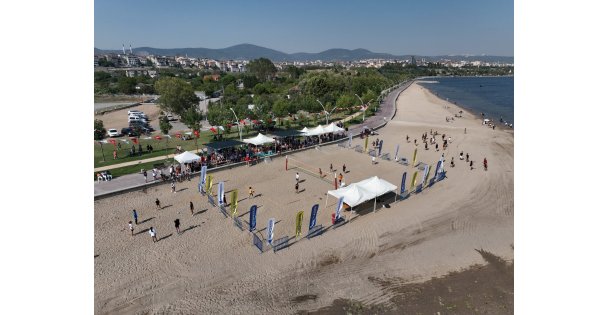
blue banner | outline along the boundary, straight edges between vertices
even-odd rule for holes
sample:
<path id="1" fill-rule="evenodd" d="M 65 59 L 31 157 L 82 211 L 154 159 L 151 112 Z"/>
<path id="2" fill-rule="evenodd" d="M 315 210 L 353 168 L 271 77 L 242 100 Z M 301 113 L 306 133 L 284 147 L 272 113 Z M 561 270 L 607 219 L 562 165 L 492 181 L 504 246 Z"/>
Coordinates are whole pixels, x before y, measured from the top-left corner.
<path id="1" fill-rule="evenodd" d="M 336 209 L 336 214 L 335 218 L 336 220 L 340 219 L 341 209 L 343 204 L 344 198 L 344 196 L 342 196 L 338 201 L 338 203 Z"/>
<path id="2" fill-rule="evenodd" d="M 438 180 L 438 176 L 441 164 L 441 161 L 438 161 L 435 172 L 435 178 L 436 182 Z"/>
<path id="3" fill-rule="evenodd" d="M 400 148 L 399 144 L 397 144 L 396 149 L 395 155 L 395 159 L 396 161 L 398 160 L 398 156 L 399 148 Z"/>
<path id="4" fill-rule="evenodd" d="M 319 204 L 316 204 L 312 207 L 310 221 L 309 226 L 309 230 L 313 228 L 316 224 L 316 219 L 319 206 Z"/>
<path id="5" fill-rule="evenodd" d="M 250 224 L 250 226 L 249 230 L 251 231 L 255 230 L 256 226 L 256 219 L 257 209 L 257 205 L 253 205 L 252 207 L 251 205 L 249 216 L 250 216 L 249 220 Z"/>
<path id="6" fill-rule="evenodd" d="M 383 140 L 380 140 L 379 145 L 379 149 L 378 154 L 380 157 L 382 150 L 383 144 Z"/>
<path id="7" fill-rule="evenodd" d="M 200 186 L 204 187 L 205 181 L 206 180 L 207 166 L 203 166 L 201 169 L 201 175 L 199 183 L 199 188 Z"/>
<path id="8" fill-rule="evenodd" d="M 273 232 L 274 228 L 275 220 L 276 219 L 272 218 L 268 220 L 267 235 L 267 242 L 272 245 L 273 236 Z"/>
<path id="9" fill-rule="evenodd" d="M 421 179 L 421 185 L 423 185 L 427 178 L 429 171 L 429 166 L 427 165 L 425 165 L 423 175 Z"/>
<path id="10" fill-rule="evenodd" d="M 224 189 L 224 182 L 219 182 L 218 187 L 218 192 L 217 196 L 218 200 L 218 205 L 224 205 L 223 201 Z"/>
<path id="11" fill-rule="evenodd" d="M 402 176 L 401 188 L 400 189 L 400 194 L 403 194 L 405 192 L 406 188 L 406 180 L 407 172 L 404 172 Z"/>

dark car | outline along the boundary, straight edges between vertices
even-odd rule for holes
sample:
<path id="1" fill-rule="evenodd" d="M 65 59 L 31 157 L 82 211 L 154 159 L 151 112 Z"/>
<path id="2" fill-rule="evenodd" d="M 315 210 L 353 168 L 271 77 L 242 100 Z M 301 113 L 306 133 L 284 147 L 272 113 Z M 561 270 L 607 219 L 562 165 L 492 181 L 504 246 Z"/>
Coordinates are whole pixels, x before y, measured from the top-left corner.
<path id="1" fill-rule="evenodd" d="M 140 127 L 144 127 L 150 129 L 152 131 L 153 129 L 148 123 L 140 121 L 132 121 L 128 123 L 130 128 Z"/>
<path id="2" fill-rule="evenodd" d="M 135 128 L 122 128 L 121 133 L 129 137 L 135 137 L 140 135 L 140 133 L 135 130 L 133 129 Z"/>

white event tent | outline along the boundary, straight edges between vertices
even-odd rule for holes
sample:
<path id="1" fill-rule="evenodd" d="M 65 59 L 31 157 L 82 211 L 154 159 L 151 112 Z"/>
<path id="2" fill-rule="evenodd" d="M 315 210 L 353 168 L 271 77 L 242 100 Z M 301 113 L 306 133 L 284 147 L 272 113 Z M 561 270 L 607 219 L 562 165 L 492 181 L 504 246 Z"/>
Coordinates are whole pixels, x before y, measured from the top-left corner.
<path id="1" fill-rule="evenodd" d="M 389 192 L 394 191 L 398 187 L 386 181 L 375 176 L 349 185 L 345 187 L 329 191 L 326 193 L 337 198 L 344 197 L 344 202 L 352 208 L 369 200 L 374 199 L 374 212 L 376 208 L 376 198 Z M 326 200 L 326 207 L 327 205 L 327 198 Z"/>
<path id="2" fill-rule="evenodd" d="M 332 123 L 324 127 L 325 134 L 326 133 L 336 133 L 341 132 L 346 130 L 342 128 L 335 125 L 336 124 L 332 122 Z"/>
<path id="3" fill-rule="evenodd" d="M 259 132 L 257 136 L 252 138 L 244 139 L 243 142 L 249 143 L 257 146 L 262 144 L 267 143 L 275 142 L 275 140 L 260 133 Z"/>
<path id="4" fill-rule="evenodd" d="M 188 163 L 201 160 L 200 159 L 200 156 L 197 155 L 188 151 L 185 152 L 180 154 L 174 157 L 175 160 L 182 164 L 184 163 Z"/>
<path id="5" fill-rule="evenodd" d="M 327 133 L 323 127 L 322 125 L 318 125 L 318 126 L 312 129 L 309 129 L 306 135 L 309 136 L 316 136 Z"/>

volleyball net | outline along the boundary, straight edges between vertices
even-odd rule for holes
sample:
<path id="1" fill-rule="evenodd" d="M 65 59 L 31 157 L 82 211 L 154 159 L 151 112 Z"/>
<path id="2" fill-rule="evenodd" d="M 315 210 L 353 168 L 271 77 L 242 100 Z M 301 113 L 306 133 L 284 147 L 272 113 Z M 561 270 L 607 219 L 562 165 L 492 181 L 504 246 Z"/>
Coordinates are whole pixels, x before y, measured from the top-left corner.
<path id="1" fill-rule="evenodd" d="M 291 157 L 287 157 L 288 161 L 288 166 L 287 170 L 294 170 L 298 172 L 307 174 L 313 177 L 324 181 L 334 186 L 334 174 L 323 171 L 318 167 L 303 162 L 295 159 Z"/>

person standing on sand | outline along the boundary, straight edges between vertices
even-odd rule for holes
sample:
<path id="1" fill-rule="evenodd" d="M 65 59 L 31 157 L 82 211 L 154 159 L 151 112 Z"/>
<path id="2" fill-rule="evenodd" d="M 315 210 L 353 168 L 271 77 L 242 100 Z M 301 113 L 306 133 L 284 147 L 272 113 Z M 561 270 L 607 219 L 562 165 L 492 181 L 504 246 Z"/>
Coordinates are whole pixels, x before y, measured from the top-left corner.
<path id="1" fill-rule="evenodd" d="M 153 227 L 150 227 L 149 232 L 150 235 L 154 243 L 158 242 L 157 241 L 156 232 Z"/>
<path id="2" fill-rule="evenodd" d="M 191 214 L 194 215 L 194 206 L 192 201 L 191 200 L 189 205 L 190 205 Z"/>
<path id="3" fill-rule="evenodd" d="M 249 199 L 253 198 L 254 196 L 254 191 L 250 185 L 249 187 Z"/>
<path id="4" fill-rule="evenodd" d="M 130 222 L 129 220 L 128 224 L 130 232 L 131 230 L 131 234 L 133 237 L 134 233 L 134 228 L 131 220 Z"/>
<path id="5" fill-rule="evenodd" d="M 484 170 L 487 171 L 488 165 L 487 159 L 484 157 L 483 163 L 484 167 Z"/>
<path id="6" fill-rule="evenodd" d="M 453 156 L 451 159 L 451 167 L 455 167 L 454 158 Z"/>
<path id="7" fill-rule="evenodd" d="M 138 223 L 138 215 L 135 209 L 132 210 L 132 211 L 134 219 L 135 224 L 137 225 Z"/>
<path id="8" fill-rule="evenodd" d="M 159 209 L 160 211 L 161 207 L 160 202 L 158 198 L 156 198 L 155 202 L 157 209 Z"/>
<path id="9" fill-rule="evenodd" d="M 417 139 L 414 139 L 414 143 L 416 147 L 417 145 Z"/>
<path id="10" fill-rule="evenodd" d="M 409 139 L 409 135 L 406 135 L 406 142 L 409 143 L 410 142 Z"/>
<path id="11" fill-rule="evenodd" d="M 471 159 L 470 163 L 470 167 L 472 171 L 473 169 L 473 162 Z"/>
<path id="12" fill-rule="evenodd" d="M 466 162 L 469 162 L 469 155 L 467 152 L 466 157 Z"/>
<path id="13" fill-rule="evenodd" d="M 438 143 L 436 143 L 435 146 L 436 151 L 439 151 L 438 147 Z"/>
<path id="14" fill-rule="evenodd" d="M 171 189 L 173 193 L 176 193 L 176 188 L 175 181 L 174 179 L 171 183 Z"/>
<path id="15" fill-rule="evenodd" d="M 343 177 L 342 173 L 339 173 L 338 178 L 339 184 L 341 184 L 343 179 Z"/>
<path id="16" fill-rule="evenodd" d="M 296 172 L 295 179 L 296 177 L 296 182 L 299 182 L 299 172 Z"/>
<path id="17" fill-rule="evenodd" d="M 323 174 L 321 168 L 319 168 L 319 173 L 320 177 L 323 177 Z"/>
<path id="18" fill-rule="evenodd" d="M 143 171 L 143 175 L 145 179 L 146 184 L 147 182 L 147 173 L 145 169 Z"/>
<path id="19" fill-rule="evenodd" d="M 180 221 L 179 219 L 175 219 L 174 222 L 175 227 L 178 235 L 180 234 Z"/>
<path id="20" fill-rule="evenodd" d="M 299 183 L 296 183 L 295 186 L 295 190 L 296 194 L 299 193 Z"/>
<path id="21" fill-rule="evenodd" d="M 460 154 L 460 160 L 463 160 L 464 159 L 463 155 L 463 151 L 461 151 Z"/>
<path id="22" fill-rule="evenodd" d="M 344 163 L 342 167 L 344 173 L 346 173 L 346 166 Z"/>
<path id="23" fill-rule="evenodd" d="M 330 163 L 330 172 L 333 172 L 333 163 Z"/>

